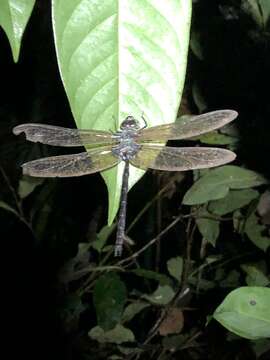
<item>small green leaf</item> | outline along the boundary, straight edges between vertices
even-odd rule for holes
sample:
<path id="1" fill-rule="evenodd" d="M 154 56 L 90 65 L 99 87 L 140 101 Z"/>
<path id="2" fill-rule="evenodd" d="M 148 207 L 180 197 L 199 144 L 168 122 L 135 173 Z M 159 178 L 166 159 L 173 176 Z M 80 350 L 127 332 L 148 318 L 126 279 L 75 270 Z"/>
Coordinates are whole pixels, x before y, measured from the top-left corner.
<path id="1" fill-rule="evenodd" d="M 192 138 L 192 140 L 198 140 L 202 143 L 214 145 L 231 145 L 235 144 L 238 140 L 234 137 L 229 136 L 224 134 L 222 134 L 217 131 L 214 131 L 209 133 L 198 136 Z"/>
<path id="2" fill-rule="evenodd" d="M 12 51 L 14 61 L 17 62 L 18 60 L 20 49 L 22 37 L 35 3 L 35 0 L 2 0 L 0 7 L 0 25 L 4 30 L 9 40 Z"/>
<path id="3" fill-rule="evenodd" d="M 8 204 L 3 201 L 0 201 L 0 208 L 1 208 L 12 213 L 18 217 L 20 217 L 20 216 L 17 210 L 13 208 Z"/>
<path id="4" fill-rule="evenodd" d="M 128 305 L 125 309 L 123 314 L 122 319 L 123 322 L 127 322 L 131 320 L 136 315 L 144 309 L 149 306 L 149 303 L 143 302 L 136 302 Z"/>
<path id="5" fill-rule="evenodd" d="M 198 217 L 196 219 L 196 223 L 201 234 L 202 234 L 203 238 L 206 242 L 211 244 L 215 247 L 220 231 L 219 226 L 219 221 L 214 219 L 207 218 L 207 216 L 211 217 L 211 214 L 205 209 L 201 209 L 198 213 Z"/>
<path id="6" fill-rule="evenodd" d="M 227 288 L 231 287 L 232 288 L 236 288 L 240 283 L 240 273 L 236 270 L 231 270 L 226 277 L 226 278 L 221 281 L 219 281 L 219 286 L 222 288 Z"/>
<path id="7" fill-rule="evenodd" d="M 259 3 L 262 14 L 264 25 L 266 26 L 270 16 L 270 4 L 269 0 L 258 0 L 258 4 Z"/>
<path id="8" fill-rule="evenodd" d="M 171 279 L 167 276 L 163 274 L 158 273 L 150 270 L 144 269 L 134 269 L 136 270 L 132 270 L 131 272 L 138 276 L 146 278 L 146 279 L 158 281 L 160 284 L 161 285 L 169 285 L 172 283 Z"/>
<path id="9" fill-rule="evenodd" d="M 132 355 L 134 356 L 136 354 L 140 354 L 145 351 L 141 348 L 137 347 L 118 346 L 119 351 L 123 354 L 126 355 Z M 123 360 L 123 357 L 121 357 L 121 360 Z"/>
<path id="10" fill-rule="evenodd" d="M 97 240 L 93 241 L 91 244 L 92 247 L 100 253 L 105 245 L 109 237 L 115 229 L 116 225 L 116 223 L 115 223 L 111 225 L 104 226 L 97 235 Z"/>
<path id="11" fill-rule="evenodd" d="M 258 26 L 262 27 L 264 24 L 262 14 L 260 10 L 259 4 L 257 0 L 245 0 L 241 2 L 241 7 L 243 11 L 244 11 L 251 16 Z"/>
<path id="12" fill-rule="evenodd" d="M 262 287 L 242 287 L 233 291 L 226 297 L 222 303 L 216 310 L 213 315 L 214 318 L 222 324 L 225 328 L 238 335 L 248 339 L 257 339 L 270 337 L 270 313 L 269 309 L 270 295 L 270 288 Z"/>
<path id="13" fill-rule="evenodd" d="M 198 59 L 203 60 L 204 58 L 202 43 L 201 34 L 200 32 L 192 30 L 194 31 L 191 32 L 190 41 L 190 47 L 193 53 Z M 201 111 L 201 107 L 197 105 L 199 104 L 198 103 L 195 99 L 195 103 Z M 193 91 L 193 96 L 196 100 L 196 96 L 195 98 L 194 93 Z M 207 108 L 206 104 L 205 107 L 206 108 Z"/>
<path id="14" fill-rule="evenodd" d="M 44 182 L 44 179 L 40 178 L 33 177 L 27 176 L 23 176 L 19 183 L 18 193 L 21 199 L 24 199 L 34 191 L 36 187 Z"/>
<path id="15" fill-rule="evenodd" d="M 126 288 L 124 283 L 120 279 L 118 275 L 112 272 L 106 274 L 101 276 L 96 282 L 94 289 L 93 295 L 93 299 L 97 315 L 98 325 L 106 331 L 112 329 L 116 324 L 120 322 L 122 315 L 123 310 L 126 299 Z"/>
<path id="16" fill-rule="evenodd" d="M 134 342 L 135 338 L 133 332 L 129 329 L 119 324 L 117 324 L 114 328 L 110 330 L 105 332 L 101 327 L 97 326 L 91 329 L 88 334 L 90 338 L 97 341 L 101 343 L 112 343 L 121 344 L 125 342 Z"/>
<path id="17" fill-rule="evenodd" d="M 256 359 L 259 359 L 261 356 L 262 355 L 269 351 L 270 351 L 270 339 L 261 339 L 259 340 L 255 340 L 251 342 L 251 345 L 256 355 Z"/>
<path id="18" fill-rule="evenodd" d="M 270 245 L 270 237 L 264 235 L 264 232 L 266 232 L 266 226 L 259 223 L 259 218 L 255 213 L 253 211 L 246 221 L 245 224 L 244 230 L 250 240 L 259 248 L 264 251 L 266 251 Z"/>
<path id="19" fill-rule="evenodd" d="M 244 189 L 268 183 L 267 180 L 262 176 L 256 172 L 235 166 L 231 165 L 227 165 L 210 170 L 197 181 L 193 185 L 186 193 L 183 200 L 183 204 L 189 205 L 193 205 L 202 204 L 212 200 L 215 200 L 223 198 L 227 195 L 230 189 Z"/>
<path id="20" fill-rule="evenodd" d="M 150 295 L 143 295 L 143 297 L 152 303 L 158 305 L 165 305 L 170 302 L 173 298 L 175 294 L 174 290 L 169 286 L 167 285 L 163 286 L 159 286 L 155 292 Z"/>
<path id="21" fill-rule="evenodd" d="M 270 280 L 256 264 L 242 264 L 241 267 L 243 271 L 247 274 L 246 281 L 247 285 L 250 286 L 266 286 L 270 284 Z"/>
<path id="22" fill-rule="evenodd" d="M 167 261 L 167 267 L 168 271 L 172 277 L 174 277 L 180 284 L 183 270 L 183 258 L 178 256 L 179 257 L 172 258 Z"/>
<path id="23" fill-rule="evenodd" d="M 78 128 L 108 130 L 116 130 L 127 115 L 132 115 L 140 120 L 143 113 L 149 127 L 175 121 L 181 97 L 184 82 L 188 48 L 192 0 L 140 1 L 128 0 L 122 1 L 116 0 L 96 1 L 74 0 L 52 0 L 52 8 L 54 35 L 60 72 L 73 114 Z M 123 163 L 102 173 L 109 191 L 109 209 L 108 224 L 112 223 L 118 209 L 122 181 Z M 129 189 L 140 179 L 144 172 L 131 166 Z"/>
<path id="24" fill-rule="evenodd" d="M 226 197 L 222 199 L 211 201 L 208 207 L 208 209 L 210 212 L 220 216 L 225 215 L 243 207 L 249 204 L 252 200 L 256 199 L 259 195 L 259 192 L 253 189 L 244 189 L 242 190 L 230 190 Z"/>
<path id="25" fill-rule="evenodd" d="M 206 111 L 207 109 L 207 105 L 205 99 L 202 94 L 200 86 L 198 85 L 196 81 L 195 81 L 192 87 L 192 93 L 193 99 L 199 111 L 199 113 L 202 113 Z M 192 44 L 192 40 L 193 42 L 192 35 L 191 34 L 190 46 L 193 51 Z"/>

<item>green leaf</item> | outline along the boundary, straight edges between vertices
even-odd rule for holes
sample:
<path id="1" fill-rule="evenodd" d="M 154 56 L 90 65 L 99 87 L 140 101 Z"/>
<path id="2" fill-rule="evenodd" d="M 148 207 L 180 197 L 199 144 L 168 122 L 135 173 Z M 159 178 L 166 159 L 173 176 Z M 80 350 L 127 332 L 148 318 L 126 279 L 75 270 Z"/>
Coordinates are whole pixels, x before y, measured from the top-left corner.
<path id="1" fill-rule="evenodd" d="M 101 327 L 97 326 L 91 329 L 88 334 L 90 338 L 97 341 L 101 343 L 112 343 L 121 344 L 125 342 L 134 342 L 135 338 L 133 333 L 130 329 L 126 328 L 119 324 L 117 324 L 114 329 L 105 332 Z"/>
<path id="2" fill-rule="evenodd" d="M 230 165 L 225 166 L 219 167 L 209 171 L 204 175 L 196 182 L 193 185 L 187 192 L 184 197 L 183 204 L 190 205 L 195 205 L 205 203 L 209 201 L 224 198 L 228 193 L 230 189 L 244 189 L 268 183 L 264 177 L 257 173 L 253 171 L 249 170 L 236 166 Z"/>
<path id="3" fill-rule="evenodd" d="M 119 346 L 117 347 L 119 351 L 123 354 L 127 356 L 128 355 L 132 355 L 134 356 L 136 354 L 140 354 L 145 351 L 142 348 L 138 347 L 131 347 L 123 346 Z M 121 357 L 121 360 L 123 360 L 123 357 Z"/>
<path id="4" fill-rule="evenodd" d="M 219 225 L 219 221 L 214 219 L 207 218 L 207 216 L 211 217 L 211 214 L 205 209 L 201 209 L 198 213 L 198 217 L 196 219 L 196 223 L 201 234 L 202 234 L 203 238 L 206 242 L 212 244 L 215 248 L 217 238 L 218 238 L 220 232 Z"/>
<path id="5" fill-rule="evenodd" d="M 18 60 L 20 49 L 22 37 L 35 3 L 35 0 L 2 0 L 0 7 L 0 25 L 4 30 L 8 38 L 12 51 L 14 61 L 17 62 Z"/>
<path id="6" fill-rule="evenodd" d="M 259 248 L 264 251 L 266 251 L 270 245 L 270 237 L 264 235 L 267 229 L 266 226 L 259 223 L 259 217 L 253 211 L 246 221 L 245 224 L 244 230 L 250 240 Z"/>
<path id="7" fill-rule="evenodd" d="M 257 0 L 256 1 L 252 0 L 245 0 L 241 2 L 241 6 L 242 10 L 243 10 L 250 15 L 257 24 L 257 25 L 261 27 L 264 25 L 263 20 L 262 14 L 260 10 L 259 4 Z"/>
<path id="8" fill-rule="evenodd" d="M 168 271 L 172 277 L 174 277 L 180 284 L 183 270 L 183 258 L 178 256 L 179 257 L 172 258 L 167 261 L 167 267 Z"/>
<path id="9" fill-rule="evenodd" d="M 264 25 L 266 26 L 270 16 L 270 4 L 269 0 L 258 0 L 259 6 L 260 4 L 260 9 L 262 14 Z"/>
<path id="10" fill-rule="evenodd" d="M 199 111 L 199 113 L 203 113 L 204 112 L 207 110 L 207 105 L 205 99 L 202 94 L 201 89 L 197 82 L 195 81 L 192 87 L 192 93 L 193 99 Z M 192 44 L 193 40 L 192 36 L 191 34 L 190 46 L 193 52 Z"/>
<path id="11" fill-rule="evenodd" d="M 169 286 L 167 285 L 163 286 L 159 286 L 155 292 L 150 295 L 143 295 L 143 297 L 152 303 L 158 305 L 165 305 L 170 302 L 173 298 L 175 294 L 174 290 Z"/>
<path id="12" fill-rule="evenodd" d="M 262 287 L 241 287 L 229 293 L 222 303 L 216 310 L 213 315 L 214 318 L 222 324 L 225 328 L 238 335 L 248 339 L 257 339 L 270 337 L 270 313 L 269 309 L 270 295 L 270 288 Z"/>
<path id="13" fill-rule="evenodd" d="M 190 46 L 191 50 L 196 57 L 200 60 L 204 60 L 204 56 L 202 42 L 202 36 L 201 32 L 193 30 L 191 31 L 190 42 Z M 201 111 L 202 109 L 198 104 L 196 100 L 196 97 L 194 97 L 194 93 L 193 92 L 193 96 L 196 104 L 200 110 Z M 208 107 L 206 106 L 205 106 L 204 109 Z"/>
<path id="14" fill-rule="evenodd" d="M 227 287 L 236 288 L 240 283 L 240 273 L 236 270 L 231 270 L 228 274 L 226 278 L 221 281 L 219 281 L 219 286 L 222 288 L 229 288 Z"/>
<path id="15" fill-rule="evenodd" d="M 192 0 L 143 1 L 125 0 L 88 1 L 82 0 L 52 0 L 53 26 L 59 66 L 61 75 L 75 120 L 78 128 L 109 130 L 116 130 L 127 115 L 133 115 L 140 120 L 143 113 L 149 126 L 172 122 L 175 120 L 181 97 L 184 81 L 187 57 Z M 118 209 L 122 180 L 123 164 L 102 173 L 108 188 L 109 196 L 109 225 L 113 221 Z M 131 167 L 129 188 L 133 186 L 143 174 L 142 170 Z"/>
<path id="16" fill-rule="evenodd" d="M 198 136 L 192 138 L 192 140 L 198 140 L 202 143 L 214 145 L 218 144 L 219 145 L 231 145 L 236 143 L 237 141 L 237 139 L 224 134 L 219 133 L 216 131 L 212 131 L 212 132 Z"/>
<path id="17" fill-rule="evenodd" d="M 269 351 L 270 351 L 270 339 L 261 339 L 259 340 L 255 340 L 251 342 L 251 345 L 256 355 L 256 359 L 259 359 L 261 355 Z"/>
<path id="18" fill-rule="evenodd" d="M 160 285 L 169 285 L 172 283 L 171 279 L 167 276 L 163 274 L 158 273 L 150 270 L 144 269 L 134 269 L 136 270 L 132 270 L 131 272 L 138 276 L 143 277 L 150 280 L 154 280 L 160 283 Z"/>
<path id="19" fill-rule="evenodd" d="M 13 208 L 8 204 L 3 201 L 0 201 L 0 208 L 1 208 L 12 213 L 18 217 L 20 217 L 20 216 L 17 210 Z"/>
<path id="20" fill-rule="evenodd" d="M 259 192 L 253 189 L 244 189 L 242 190 L 230 190 L 226 197 L 222 199 L 211 201 L 208 207 L 208 209 L 210 212 L 220 216 L 225 215 L 243 207 L 247 205 L 253 200 L 258 197 L 259 197 Z"/>
<path id="21" fill-rule="evenodd" d="M 96 310 L 98 325 L 106 331 L 112 329 L 116 324 L 120 322 L 122 315 L 123 310 L 126 299 L 126 288 L 124 283 L 120 279 L 118 275 L 112 272 L 110 272 L 102 276 L 97 280 L 94 288 L 93 297 L 94 305 Z"/>
<path id="22" fill-rule="evenodd" d="M 247 285 L 250 286 L 265 286 L 269 285 L 270 281 L 269 279 L 259 267 L 258 265 L 254 264 L 242 264 L 241 267 L 243 271 L 247 274 L 246 281 Z"/>
<path id="23" fill-rule="evenodd" d="M 145 302 L 136 302 L 128 305 L 125 309 L 123 314 L 122 319 L 123 322 L 127 322 L 131 320 L 136 315 L 144 309 L 149 306 L 149 304 Z"/>
<path id="24" fill-rule="evenodd" d="M 91 244 L 92 247 L 100 253 L 105 245 L 109 237 L 115 229 L 116 225 L 115 223 L 111 225 L 104 226 L 97 235 L 97 240 L 93 241 Z"/>
<path id="25" fill-rule="evenodd" d="M 19 183 L 18 193 L 21 199 L 24 199 L 34 191 L 36 187 L 44 182 L 44 179 L 42 178 L 38 178 L 27 176 L 23 176 Z"/>

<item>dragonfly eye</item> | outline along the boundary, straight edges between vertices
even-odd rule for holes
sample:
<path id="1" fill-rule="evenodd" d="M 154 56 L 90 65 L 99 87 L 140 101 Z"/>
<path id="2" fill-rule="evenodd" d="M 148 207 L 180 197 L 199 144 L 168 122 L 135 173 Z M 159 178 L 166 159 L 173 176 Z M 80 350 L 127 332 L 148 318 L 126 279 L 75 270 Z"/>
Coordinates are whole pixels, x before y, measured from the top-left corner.
<path id="1" fill-rule="evenodd" d="M 132 116 L 127 116 L 120 126 L 121 130 L 128 129 L 136 129 L 136 130 L 140 129 L 140 126 L 138 121 Z"/>

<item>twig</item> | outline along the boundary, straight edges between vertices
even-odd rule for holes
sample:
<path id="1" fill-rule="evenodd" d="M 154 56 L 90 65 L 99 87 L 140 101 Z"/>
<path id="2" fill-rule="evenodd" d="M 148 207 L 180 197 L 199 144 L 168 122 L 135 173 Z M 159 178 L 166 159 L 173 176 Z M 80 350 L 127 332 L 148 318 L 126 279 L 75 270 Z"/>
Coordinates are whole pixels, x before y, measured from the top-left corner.
<path id="1" fill-rule="evenodd" d="M 153 198 L 149 201 L 137 215 L 135 218 L 128 227 L 126 231 L 127 234 L 135 225 L 139 220 L 141 217 L 153 204 L 171 185 L 176 179 L 177 179 L 178 175 L 176 175 L 170 179 L 172 180 L 164 186 Z"/>
<path id="2" fill-rule="evenodd" d="M 154 238 L 151 240 L 144 246 L 141 249 L 134 253 L 130 256 L 116 263 L 117 266 L 119 266 L 135 259 L 136 258 L 147 249 L 154 244 L 165 234 L 180 221 L 183 217 L 183 215 L 179 215 L 179 216 L 175 218 L 175 220 L 162 231 Z"/>
<path id="3" fill-rule="evenodd" d="M 194 236 L 195 231 L 197 227 L 197 224 L 194 222 L 192 225 L 192 218 L 189 218 L 187 229 L 187 243 L 186 256 L 186 260 L 184 264 L 183 279 L 183 286 L 185 286 L 187 282 L 188 276 L 190 270 L 191 260 L 191 253 Z"/>
<path id="4" fill-rule="evenodd" d="M 31 232 L 34 237 L 35 237 L 34 231 L 33 230 L 32 225 L 26 218 L 23 210 L 21 201 L 16 192 L 14 188 L 10 182 L 8 177 L 5 172 L 3 168 L 0 165 L 0 171 L 5 182 L 15 202 L 16 208 L 17 206 L 17 211 L 15 211 L 15 208 L 13 213 L 17 216 L 19 220 L 25 224 Z"/>
<path id="5" fill-rule="evenodd" d="M 14 188 L 10 182 L 3 168 L 0 165 L 0 170 L 4 180 L 11 193 L 13 197 L 18 211 L 19 211 L 20 215 L 23 215 L 23 211 L 22 208 L 21 203 Z"/>

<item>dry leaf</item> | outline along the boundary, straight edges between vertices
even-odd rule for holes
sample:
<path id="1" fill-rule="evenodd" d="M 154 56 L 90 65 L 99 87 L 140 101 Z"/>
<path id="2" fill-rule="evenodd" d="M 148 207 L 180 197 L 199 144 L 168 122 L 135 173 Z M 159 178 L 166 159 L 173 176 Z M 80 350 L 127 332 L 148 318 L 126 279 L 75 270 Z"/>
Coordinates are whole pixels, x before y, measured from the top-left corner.
<path id="1" fill-rule="evenodd" d="M 175 308 L 170 308 L 165 319 L 162 322 L 159 328 L 159 331 L 160 335 L 165 336 L 171 334 L 180 333 L 183 328 L 184 324 L 184 318 L 183 313 L 179 308 L 173 307 Z"/>

